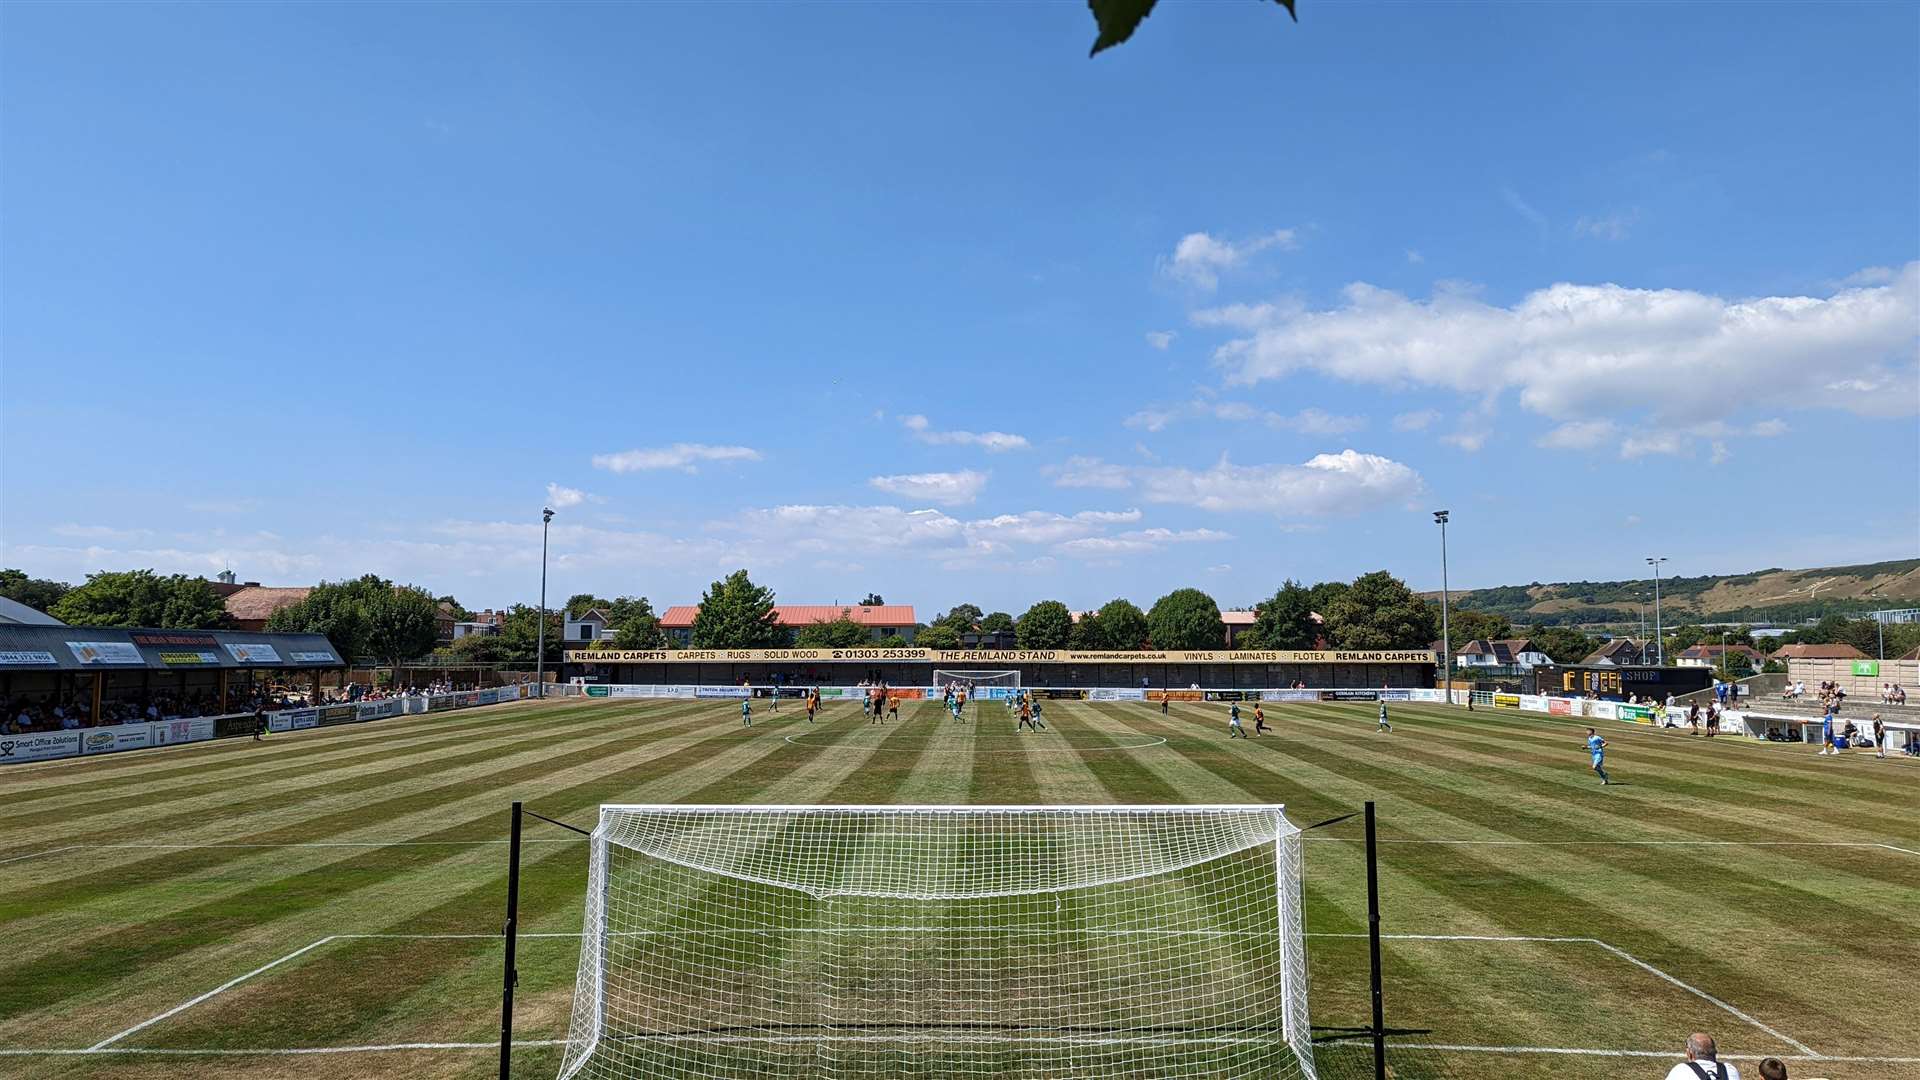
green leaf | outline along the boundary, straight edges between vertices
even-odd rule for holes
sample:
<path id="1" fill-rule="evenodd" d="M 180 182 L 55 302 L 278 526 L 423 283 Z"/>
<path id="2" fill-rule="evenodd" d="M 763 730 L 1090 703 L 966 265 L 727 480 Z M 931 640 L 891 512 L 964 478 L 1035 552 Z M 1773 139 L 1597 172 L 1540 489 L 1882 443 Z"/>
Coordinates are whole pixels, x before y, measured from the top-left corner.
<path id="1" fill-rule="evenodd" d="M 1094 56 L 1106 49 L 1129 40 L 1139 25 L 1153 10 L 1156 0 L 1088 0 L 1088 6 L 1096 21 L 1098 35 L 1089 55 Z M 1286 9 L 1294 21 L 1298 18 L 1294 0 L 1272 0 Z"/>

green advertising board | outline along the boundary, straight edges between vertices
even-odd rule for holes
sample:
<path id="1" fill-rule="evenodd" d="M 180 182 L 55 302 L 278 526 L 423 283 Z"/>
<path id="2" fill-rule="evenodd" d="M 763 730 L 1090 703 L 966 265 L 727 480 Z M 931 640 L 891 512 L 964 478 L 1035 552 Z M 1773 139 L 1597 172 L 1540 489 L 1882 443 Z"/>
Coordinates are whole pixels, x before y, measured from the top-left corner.
<path id="1" fill-rule="evenodd" d="M 594 697 L 606 697 L 610 696 L 610 688 L 605 685 L 595 685 L 589 684 L 586 689 L 587 696 Z"/>
<path id="2" fill-rule="evenodd" d="M 1653 723 L 1653 712 L 1651 708 L 1635 705 L 1623 704 L 1617 707 L 1617 715 L 1619 719 L 1638 723 L 1649 724 Z"/>
<path id="3" fill-rule="evenodd" d="M 1878 676 L 1880 672 L 1880 665 L 1878 660 L 1857 660 L 1852 662 L 1852 674 L 1856 676 Z"/>

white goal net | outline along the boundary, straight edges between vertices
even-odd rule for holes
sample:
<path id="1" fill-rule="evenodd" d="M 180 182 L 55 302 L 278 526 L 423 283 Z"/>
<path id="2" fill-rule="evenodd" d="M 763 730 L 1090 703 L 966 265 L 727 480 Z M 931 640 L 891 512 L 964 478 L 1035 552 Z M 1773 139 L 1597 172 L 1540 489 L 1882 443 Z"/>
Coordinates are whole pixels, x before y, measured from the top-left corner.
<path id="1" fill-rule="evenodd" d="M 1302 844 L 1280 807 L 736 807 L 604 806 L 592 840 L 584 939 L 561 1078 L 801 1076 L 845 1078 L 1313 1078 L 1301 909 Z"/>
<path id="2" fill-rule="evenodd" d="M 935 669 L 933 683 L 936 688 L 942 688 L 952 685 L 966 688 L 977 697 L 988 698 L 1010 698 L 1021 686 L 1021 673 L 1017 670 L 957 670 Z"/>

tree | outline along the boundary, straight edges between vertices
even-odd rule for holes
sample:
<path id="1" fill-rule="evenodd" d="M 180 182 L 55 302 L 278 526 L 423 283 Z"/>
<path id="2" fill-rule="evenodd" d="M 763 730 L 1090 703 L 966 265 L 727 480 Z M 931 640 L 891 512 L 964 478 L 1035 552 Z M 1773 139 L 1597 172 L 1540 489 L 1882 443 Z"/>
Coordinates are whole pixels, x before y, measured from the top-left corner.
<path id="1" fill-rule="evenodd" d="M 1033 604 L 1015 623 L 1017 645 L 1023 649 L 1060 649 L 1068 646 L 1073 632 L 1073 621 L 1069 610 L 1064 603 L 1052 599 Z"/>
<path id="2" fill-rule="evenodd" d="M 1091 650 L 1117 650 L 1140 649 L 1149 638 L 1148 617 L 1133 603 L 1123 598 L 1117 598 L 1109 601 L 1096 611 L 1083 616 L 1074 629 L 1074 647 Z"/>
<path id="3" fill-rule="evenodd" d="M 614 628 L 614 645 L 621 649 L 652 650 L 668 648 L 668 639 L 648 598 L 643 596 L 636 599 L 623 597 L 614 602 L 614 611 L 610 613 Z"/>
<path id="4" fill-rule="evenodd" d="M 506 662 L 509 658 L 507 644 L 499 634 L 469 634 L 455 641 L 450 648 L 454 658 L 476 664 L 494 664 Z"/>
<path id="5" fill-rule="evenodd" d="M 880 594 L 871 592 L 866 595 L 864 599 L 860 602 L 861 606 L 880 606 L 884 604 L 884 600 Z"/>
<path id="6" fill-rule="evenodd" d="M 1015 620 L 1008 612 L 996 611 L 986 615 L 979 621 L 979 630 L 983 633 L 998 633 L 1013 632 L 1015 628 Z"/>
<path id="7" fill-rule="evenodd" d="M 66 583 L 47 579 L 30 578 L 24 571 L 16 569 L 0 569 L 0 596 L 28 606 L 42 612 L 49 612 L 57 602 L 73 588 Z"/>
<path id="8" fill-rule="evenodd" d="M 1570 664 L 1579 662 L 1600 646 L 1598 640 L 1569 627 L 1552 626 L 1535 628 L 1529 636 L 1555 663 Z"/>
<path id="9" fill-rule="evenodd" d="M 374 657 L 392 666 L 431 653 L 437 639 L 438 602 L 428 593 L 417 587 L 389 587 L 370 590 L 364 596 L 368 648 Z"/>
<path id="10" fill-rule="evenodd" d="M 1755 673 L 1751 660 L 1745 653 L 1729 651 L 1724 656 L 1724 674 L 1736 679 L 1747 677 Z"/>
<path id="11" fill-rule="evenodd" d="M 311 589 L 305 599 L 274 612 L 265 624 L 268 631 L 317 633 L 327 637 L 340 657 L 349 661 L 372 654 L 366 608 L 363 602 L 366 578 L 353 581 L 323 582 Z M 384 587 L 390 587 L 376 577 L 371 579 Z"/>
<path id="12" fill-rule="evenodd" d="M 847 648 L 869 644 L 870 634 L 868 628 L 845 616 L 829 621 L 817 621 L 799 628 L 794 639 L 794 646 L 802 648 Z"/>
<path id="13" fill-rule="evenodd" d="M 1291 579 L 1287 579 L 1271 598 L 1255 606 L 1255 624 L 1240 638 L 1240 647 L 1277 650 L 1306 650 L 1313 649 L 1319 629 L 1312 619 L 1312 592 Z"/>
<path id="14" fill-rule="evenodd" d="M 950 626 L 935 624 L 917 633 L 913 645 L 917 647 L 938 650 L 960 649 L 963 645 L 959 632 Z"/>
<path id="15" fill-rule="evenodd" d="M 1313 612 L 1320 614 L 1324 618 L 1337 600 L 1347 592 L 1351 586 L 1343 582 L 1322 582 L 1315 585 L 1308 591 Z"/>
<path id="16" fill-rule="evenodd" d="M 163 577 L 148 569 L 122 572 L 102 572 L 89 575 L 86 583 L 64 593 L 47 614 L 75 626 L 217 629 L 228 623 L 223 601 L 204 579 L 180 574 Z"/>
<path id="17" fill-rule="evenodd" d="M 1698 625 L 1687 624 L 1666 630 L 1666 648 L 1673 655 L 1704 641 L 1709 637 L 1708 631 Z"/>
<path id="18" fill-rule="evenodd" d="M 1098 33 L 1089 55 L 1093 56 L 1104 50 L 1127 41 L 1155 7 L 1156 0 L 1089 0 L 1089 7 L 1095 19 Z M 1295 0 L 1272 0 L 1284 8 L 1297 20 Z"/>
<path id="19" fill-rule="evenodd" d="M 1157 600 L 1147 614 L 1149 637 L 1156 648 L 1166 650 L 1202 650 L 1223 648 L 1226 630 L 1217 604 L 1211 596 L 1197 589 L 1184 588 L 1175 590 Z"/>
<path id="20" fill-rule="evenodd" d="M 1447 628 L 1450 634 L 1452 644 L 1456 647 L 1473 640 L 1497 640 L 1513 636 L 1512 624 L 1506 616 L 1465 609 L 1453 609 L 1448 613 Z M 1435 625 L 1439 625 L 1439 610 L 1435 605 L 1434 619 Z"/>
<path id="21" fill-rule="evenodd" d="M 981 609 L 977 606 L 969 603 L 961 603 L 935 618 L 932 625 L 949 627 L 958 634 L 972 633 L 983 616 Z"/>
<path id="22" fill-rule="evenodd" d="M 1328 635 L 1337 649 L 1427 649 L 1436 636 L 1436 611 L 1397 578 L 1385 571 L 1375 571 L 1361 576 L 1322 613 L 1326 620 Z"/>
<path id="23" fill-rule="evenodd" d="M 448 594 L 435 598 L 436 605 L 443 604 L 447 606 L 456 621 L 471 621 L 474 617 L 475 613 L 461 605 L 452 595 Z"/>
<path id="24" fill-rule="evenodd" d="M 539 652 L 541 618 L 539 607 L 516 604 L 504 613 L 499 633 L 495 637 L 500 643 L 503 662 L 519 665 L 533 665 Z M 546 664 L 558 664 L 562 658 L 563 610 L 550 609 L 546 612 L 545 659 Z"/>
<path id="25" fill-rule="evenodd" d="M 597 608 L 605 610 L 612 606 L 612 602 L 598 597 L 589 593 L 580 593 L 569 597 L 563 609 L 567 617 L 573 619 L 578 619 L 588 611 Z"/>
<path id="26" fill-rule="evenodd" d="M 771 648 L 785 645 L 789 635 L 775 620 L 773 591 L 754 584 L 743 569 L 713 584 L 702 596 L 699 610 L 691 626 L 691 645 L 695 648 Z"/>

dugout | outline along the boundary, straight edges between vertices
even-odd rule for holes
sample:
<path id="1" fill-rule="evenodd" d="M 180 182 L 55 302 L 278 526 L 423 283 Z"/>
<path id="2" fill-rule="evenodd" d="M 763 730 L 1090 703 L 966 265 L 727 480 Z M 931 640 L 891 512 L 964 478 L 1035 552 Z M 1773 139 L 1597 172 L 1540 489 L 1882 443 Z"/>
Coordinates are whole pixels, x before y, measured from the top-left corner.
<path id="1" fill-rule="evenodd" d="M 1678 696 L 1703 690 L 1712 685 L 1715 675 L 1713 668 L 1686 666 L 1542 665 L 1532 669 L 1536 693 L 1544 695 L 1585 697 L 1590 695 L 1602 700 L 1625 700 L 1630 694 L 1646 700 L 1663 701 L 1669 693 Z"/>
<path id="2" fill-rule="evenodd" d="M 1220 650 L 1206 651 L 933 650 L 909 648 L 849 648 L 765 650 L 640 650 L 591 649 L 566 651 L 562 679 L 615 685 L 774 686 L 848 686 L 878 682 L 901 687 L 933 687 L 942 672 L 1017 672 L 1021 685 L 1028 687 L 1158 689 L 1279 689 L 1300 684 L 1314 688 L 1430 688 L 1434 686 L 1435 660 L 1428 650 L 1325 651 Z"/>
<path id="3" fill-rule="evenodd" d="M 25 704 L 83 703 L 89 718 L 98 722 L 104 704 L 166 696 L 181 701 L 201 701 L 225 713 L 247 700 L 253 691 L 284 684 L 318 697 L 321 675 L 345 669 L 328 639 L 319 634 L 81 627 L 62 625 L 0 624 L 0 702 L 12 707 Z"/>

